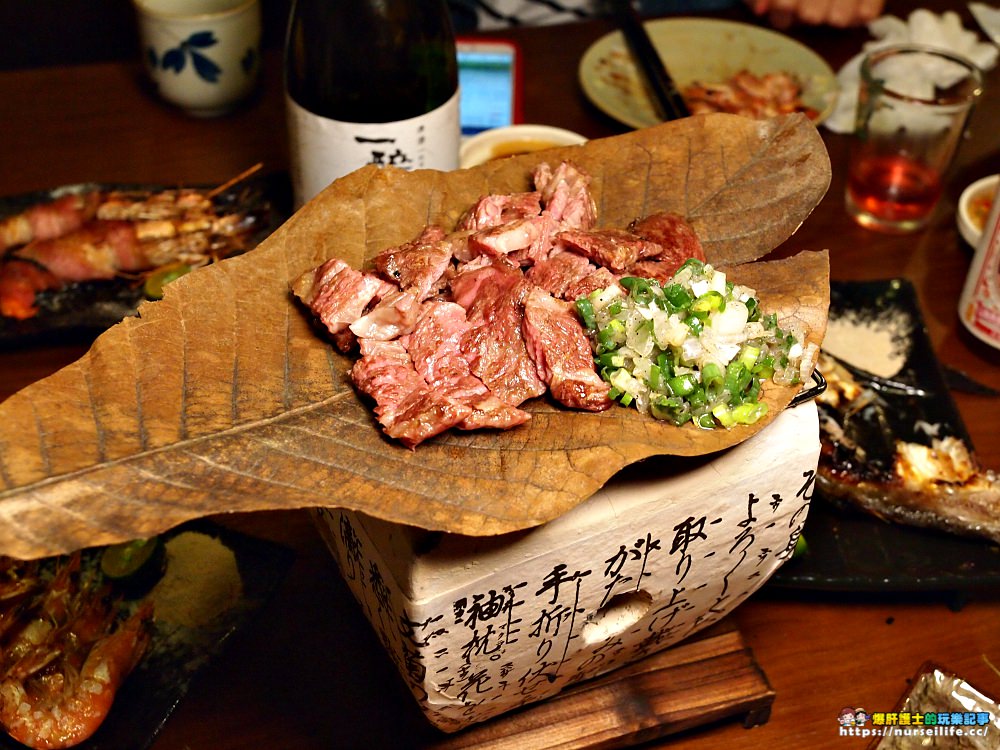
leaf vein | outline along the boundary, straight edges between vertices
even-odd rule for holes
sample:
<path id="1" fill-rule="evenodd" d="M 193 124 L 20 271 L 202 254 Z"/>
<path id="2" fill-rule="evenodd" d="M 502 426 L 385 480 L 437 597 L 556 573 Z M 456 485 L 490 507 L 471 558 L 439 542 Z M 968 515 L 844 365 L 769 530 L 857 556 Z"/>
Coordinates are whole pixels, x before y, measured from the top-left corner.
<path id="1" fill-rule="evenodd" d="M 51 485 L 55 485 L 67 480 L 89 476 L 115 466 L 124 466 L 144 460 L 149 457 L 165 455 L 173 451 L 184 451 L 190 446 L 202 444 L 246 433 L 265 425 L 277 423 L 319 410 L 323 410 L 347 397 L 353 398 L 353 393 L 347 389 L 325 399 L 298 407 L 267 418 L 258 419 L 249 424 L 239 425 L 207 435 L 190 438 L 186 437 L 174 443 L 146 450 L 60 474 L 55 474 L 36 481 L 0 492 L 0 500 L 19 494 Z"/>

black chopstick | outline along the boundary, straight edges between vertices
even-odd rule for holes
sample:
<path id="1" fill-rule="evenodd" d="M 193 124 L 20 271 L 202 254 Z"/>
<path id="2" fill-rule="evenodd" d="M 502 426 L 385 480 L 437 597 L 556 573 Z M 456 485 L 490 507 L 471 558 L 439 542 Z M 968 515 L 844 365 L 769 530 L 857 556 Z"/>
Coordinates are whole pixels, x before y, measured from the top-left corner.
<path id="1" fill-rule="evenodd" d="M 621 30 L 642 74 L 645 78 L 655 99 L 653 103 L 659 117 L 664 121 L 682 118 L 690 115 L 688 108 L 653 44 L 638 14 L 635 10 L 630 0 L 608 0 L 612 16 Z"/>

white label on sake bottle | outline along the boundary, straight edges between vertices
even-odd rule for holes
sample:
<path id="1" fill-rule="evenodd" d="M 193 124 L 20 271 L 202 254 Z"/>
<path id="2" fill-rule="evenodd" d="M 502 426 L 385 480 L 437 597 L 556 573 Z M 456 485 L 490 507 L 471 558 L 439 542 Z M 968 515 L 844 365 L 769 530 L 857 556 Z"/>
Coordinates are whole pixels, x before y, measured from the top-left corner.
<path id="1" fill-rule="evenodd" d="M 1000 189 L 994 196 L 992 208 L 983 230 L 961 294 L 958 309 L 961 320 L 972 334 L 993 347 L 1000 348 Z"/>
<path id="2" fill-rule="evenodd" d="M 457 89 L 455 94 L 444 104 L 428 113 L 405 120 L 386 123 L 357 123 L 334 120 L 315 115 L 299 105 L 286 95 L 286 102 L 290 142 L 291 174 L 296 206 L 300 207 L 336 179 L 368 164 L 389 165 L 409 170 L 426 168 L 446 171 L 458 168 L 460 131 L 459 116 L 459 93 Z"/>

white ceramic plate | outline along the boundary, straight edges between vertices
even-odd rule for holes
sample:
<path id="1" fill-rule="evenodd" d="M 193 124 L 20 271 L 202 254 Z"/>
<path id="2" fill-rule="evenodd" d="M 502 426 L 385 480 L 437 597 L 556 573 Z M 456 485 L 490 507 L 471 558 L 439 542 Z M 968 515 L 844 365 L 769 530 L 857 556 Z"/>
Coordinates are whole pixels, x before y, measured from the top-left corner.
<path id="1" fill-rule="evenodd" d="M 804 103 L 818 112 L 817 125 L 831 113 L 836 103 L 838 86 L 835 74 L 826 62 L 809 48 L 786 36 L 771 30 L 741 23 L 712 19 L 673 18 L 648 21 L 644 24 L 673 79 L 680 89 L 696 81 L 707 83 L 722 81 L 744 69 L 758 75 L 770 72 L 785 72 L 795 75 L 802 84 Z M 579 66 L 579 80 L 586 95 L 598 108 L 619 121 L 636 129 L 659 123 L 639 72 L 630 55 L 623 35 L 616 30 L 598 40 L 584 53 Z"/>

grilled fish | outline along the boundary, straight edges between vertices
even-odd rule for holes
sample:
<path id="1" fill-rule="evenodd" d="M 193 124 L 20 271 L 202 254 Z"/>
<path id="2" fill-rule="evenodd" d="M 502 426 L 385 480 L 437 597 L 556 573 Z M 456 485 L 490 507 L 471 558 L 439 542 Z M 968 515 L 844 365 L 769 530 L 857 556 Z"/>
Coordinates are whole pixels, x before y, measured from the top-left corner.
<path id="1" fill-rule="evenodd" d="M 906 408 L 909 401 L 933 396 L 917 388 L 861 373 L 823 352 L 817 365 L 827 381 L 827 390 L 816 398 L 821 417 L 821 452 L 816 483 L 823 495 L 834 502 L 849 504 L 884 520 L 964 535 L 982 537 L 1000 543 L 1000 477 L 993 471 L 980 466 L 967 440 L 946 425 L 923 423 L 905 433 L 926 435 L 926 442 L 899 439 L 894 423 L 921 413 L 919 409 Z"/>

